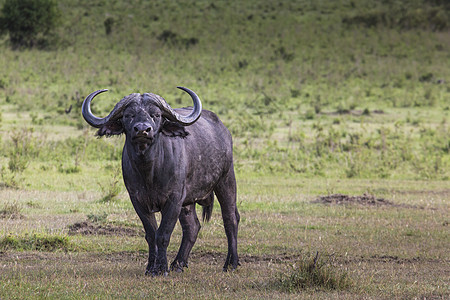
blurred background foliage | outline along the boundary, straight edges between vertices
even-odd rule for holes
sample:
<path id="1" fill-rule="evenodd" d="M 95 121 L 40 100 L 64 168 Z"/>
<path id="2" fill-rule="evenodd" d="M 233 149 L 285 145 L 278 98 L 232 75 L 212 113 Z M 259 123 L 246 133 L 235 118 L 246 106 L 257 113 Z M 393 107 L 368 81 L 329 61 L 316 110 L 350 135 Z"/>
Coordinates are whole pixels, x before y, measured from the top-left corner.
<path id="1" fill-rule="evenodd" d="M 271 173 L 354 178 L 430 178 L 448 180 L 450 139 L 448 128 L 450 64 L 450 6 L 448 1 L 347 1 L 265 1 L 172 1 L 74 0 L 0 1 L 1 13 L 0 64 L 0 129 L 2 133 L 0 144 L 3 184 L 9 186 L 18 185 L 20 175 L 26 181 L 41 173 L 72 174 L 85 172 L 93 162 L 120 161 L 122 138 L 94 140 L 93 133 L 81 118 L 80 109 L 83 98 L 96 89 L 108 88 L 109 92 L 92 103 L 95 114 L 104 115 L 124 96 L 134 92 L 153 92 L 161 95 L 174 107 L 190 105 L 189 98 L 174 87 L 180 85 L 189 87 L 198 93 L 207 109 L 216 112 L 232 132 L 235 142 L 235 159 L 238 172 L 257 174 Z M 13 18 L 21 26 L 12 28 L 11 17 L 19 9 L 21 18 Z M 19 5 L 37 5 L 37 9 L 25 10 Z"/>

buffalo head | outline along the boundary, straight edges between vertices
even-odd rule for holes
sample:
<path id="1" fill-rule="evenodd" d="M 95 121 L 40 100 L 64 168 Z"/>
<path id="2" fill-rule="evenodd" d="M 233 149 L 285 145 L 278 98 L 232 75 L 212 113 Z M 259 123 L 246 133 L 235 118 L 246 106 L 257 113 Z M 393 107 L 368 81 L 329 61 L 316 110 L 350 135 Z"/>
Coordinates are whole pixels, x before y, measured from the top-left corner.
<path id="1" fill-rule="evenodd" d="M 137 153 L 143 154 L 153 143 L 156 136 L 160 133 L 169 136 L 177 136 L 184 137 L 188 134 L 183 128 L 197 121 L 201 114 L 202 106 L 200 99 L 194 92 L 187 88 L 181 87 L 177 87 L 188 93 L 192 98 L 194 107 L 192 111 L 189 115 L 185 116 L 178 113 L 173 109 L 169 105 L 161 96 L 150 93 L 139 94 L 135 93 L 129 95 L 123 98 L 113 109 L 108 116 L 101 118 L 96 117 L 91 111 L 90 107 L 92 99 L 97 95 L 108 90 L 105 89 L 96 91 L 92 93 L 87 97 L 82 106 L 82 114 L 87 123 L 94 127 L 99 128 L 97 135 L 102 136 L 118 135 L 124 133 L 129 141 L 132 143 Z"/>

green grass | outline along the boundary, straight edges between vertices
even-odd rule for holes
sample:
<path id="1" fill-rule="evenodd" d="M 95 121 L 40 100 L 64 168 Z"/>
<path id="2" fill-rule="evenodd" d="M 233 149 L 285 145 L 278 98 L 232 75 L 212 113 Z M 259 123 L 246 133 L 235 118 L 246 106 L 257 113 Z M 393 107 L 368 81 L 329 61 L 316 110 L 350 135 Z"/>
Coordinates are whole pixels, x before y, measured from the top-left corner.
<path id="1" fill-rule="evenodd" d="M 151 291 L 160 296 L 165 295 L 170 298 L 189 297 L 197 293 L 203 297 L 313 297 L 333 297 L 336 293 L 321 284 L 299 288 L 289 282 L 301 275 L 300 262 L 311 262 L 316 251 L 320 252 L 326 279 L 348 277 L 348 282 L 337 288 L 344 298 L 365 297 L 386 298 L 447 295 L 445 263 L 448 259 L 446 226 L 449 192 L 445 181 L 419 181 L 312 179 L 274 177 L 270 176 L 254 177 L 242 176 L 238 180 L 240 198 L 238 205 L 242 216 L 239 235 L 239 251 L 242 265 L 234 272 L 222 275 L 221 270 L 226 251 L 226 239 L 218 207 L 215 208 L 211 222 L 203 224 L 190 261 L 190 268 L 182 274 L 170 274 L 168 278 L 144 278 L 147 247 L 142 233 L 135 235 L 68 235 L 68 227 L 77 222 L 89 220 L 103 226 L 110 224 L 125 229 L 142 230 L 139 221 L 125 195 L 119 202 L 101 203 L 95 190 L 78 197 L 76 192 L 34 192 L 3 190 L 1 196 L 15 195 L 20 198 L 19 204 L 23 205 L 23 219 L 2 219 L 2 239 L 10 237 L 32 245 L 33 236 L 66 240 L 67 244 L 55 252 L 33 250 L 25 247 L 1 247 L 3 285 L 2 296 L 34 297 L 40 295 L 63 297 L 68 293 L 77 297 L 119 297 L 125 294 L 132 297 Z M 362 205 L 338 206 L 310 203 L 319 195 L 327 195 L 330 192 L 358 195 L 370 191 L 380 197 L 385 197 L 399 206 L 371 207 Z M 169 259 L 173 259 L 181 240 L 181 228 L 177 225 L 169 246 Z M 65 279 L 52 280 L 54 272 L 65 275 Z M 78 288 L 89 282 L 83 291 Z M 27 206 L 31 198 L 35 205 Z"/>
<path id="2" fill-rule="evenodd" d="M 33 235 L 26 234 L 20 237 L 16 236 L 9 235 L 0 240 L 0 249 L 8 250 L 27 251 L 35 250 L 38 251 L 44 251 L 67 250 L 69 242 L 69 239 L 65 236 L 48 235 L 31 234 Z"/>
<path id="3" fill-rule="evenodd" d="M 414 0 L 390 4 L 385 1 L 192 1 L 58 1 L 64 19 L 57 29 L 57 43 L 45 50 L 32 49 L 12 50 L 6 35 L 0 38 L 0 299 L 28 298 L 238 298 L 263 299 L 272 298 L 339 299 L 370 298 L 448 298 L 448 225 L 450 162 L 449 116 L 450 110 L 449 6 L 443 2 Z M 204 108 L 216 112 L 232 132 L 238 184 L 238 205 L 241 215 L 238 249 L 242 264 L 235 272 L 221 273 L 226 251 L 226 239 L 217 204 L 211 222 L 203 224 L 186 272 L 163 278 L 143 277 L 147 248 L 140 224 L 122 184 L 120 161 L 124 137 L 97 139 L 80 114 L 81 102 L 90 92 L 103 88 L 110 89 L 93 103 L 93 112 L 105 116 L 121 98 L 133 92 L 152 92 L 162 95 L 174 107 L 190 105 L 189 97 L 174 88 L 180 84 L 198 92 Z M 313 204 L 319 196 L 339 194 L 354 196 L 368 194 L 391 201 L 388 206 Z M 181 228 L 177 225 L 169 246 L 169 260 L 174 258 L 181 239 Z M 86 222 L 95 232 L 87 235 L 70 233 L 70 225 Z M 336 289 L 328 288 L 326 282 L 346 277 Z M 105 20 L 109 22 L 111 32 L 106 34 Z M 318 251 L 323 261 L 313 259 Z"/>

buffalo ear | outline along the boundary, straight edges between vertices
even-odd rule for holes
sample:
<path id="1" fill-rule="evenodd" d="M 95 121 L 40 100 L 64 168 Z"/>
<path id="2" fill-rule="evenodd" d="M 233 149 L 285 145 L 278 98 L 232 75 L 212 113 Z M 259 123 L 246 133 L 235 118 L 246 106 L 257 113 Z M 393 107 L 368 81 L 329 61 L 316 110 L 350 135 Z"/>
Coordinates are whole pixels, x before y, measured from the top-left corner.
<path id="1" fill-rule="evenodd" d="M 123 133 L 124 131 L 122 124 L 119 119 L 114 121 L 112 121 L 108 122 L 101 127 L 99 129 L 97 132 L 97 136 L 101 137 L 106 135 L 108 137 L 114 135 L 119 135 Z"/>
<path id="2" fill-rule="evenodd" d="M 161 128 L 161 132 L 165 135 L 169 137 L 179 137 L 184 138 L 189 134 L 186 130 L 184 126 L 180 125 L 179 123 L 173 122 L 166 120 L 164 120 L 162 125 Z"/>

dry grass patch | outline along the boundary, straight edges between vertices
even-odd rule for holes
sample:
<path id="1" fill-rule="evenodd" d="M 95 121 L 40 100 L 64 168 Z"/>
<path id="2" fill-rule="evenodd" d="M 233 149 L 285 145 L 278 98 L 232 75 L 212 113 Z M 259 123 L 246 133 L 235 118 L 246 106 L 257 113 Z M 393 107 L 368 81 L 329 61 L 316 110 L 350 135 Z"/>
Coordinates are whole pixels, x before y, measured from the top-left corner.
<path id="1" fill-rule="evenodd" d="M 14 202 L 7 202 L 4 204 L 2 209 L 0 209 L 0 219 L 21 219 L 25 217 L 21 213 L 23 209 L 22 205 L 21 205 L 16 201 L 12 201 Z"/>
<path id="2" fill-rule="evenodd" d="M 314 256 L 308 255 L 304 256 L 294 264 L 292 266 L 292 270 L 287 274 L 282 274 L 278 284 L 282 290 L 293 293 L 303 290 L 328 290 L 326 291 L 335 290 L 346 290 L 350 288 L 352 284 L 347 272 L 344 272 L 337 267 L 332 265 L 329 258 L 325 260 L 321 254 L 319 258 L 319 254 L 318 250 Z"/>
<path id="3" fill-rule="evenodd" d="M 31 241 L 30 231 L 41 237 L 67 237 L 70 245 L 52 251 L 34 247 L 13 247 L 0 249 L 0 273 L 2 277 L 0 295 L 1 299 L 38 297 L 53 298 L 132 298 L 148 297 L 174 299 L 197 298 L 303 299 L 408 298 L 445 298 L 448 294 L 447 283 L 449 279 L 448 232 L 448 194 L 444 192 L 446 183 L 437 181 L 427 182 L 368 180 L 321 180 L 268 177 L 255 179 L 247 178 L 240 185 L 239 208 L 241 215 L 238 244 L 241 265 L 236 271 L 224 274 L 221 270 L 226 256 L 226 240 L 218 204 L 209 223 L 204 223 L 190 257 L 188 270 L 181 274 L 170 273 L 166 278 L 150 278 L 144 276 L 148 248 L 142 233 L 142 226 L 128 202 L 123 201 L 99 203 L 98 192 L 85 192 L 81 197 L 79 192 L 32 192 L 13 190 L 0 192 L 18 201 L 26 215 L 27 219 L 0 219 L 1 237 L 11 235 L 17 240 Z M 378 199 L 383 198 L 385 205 L 358 204 L 344 205 L 319 205 L 310 202 L 329 190 L 334 191 L 328 194 L 361 195 L 368 191 Z M 177 225 L 171 239 L 168 256 L 169 261 L 174 259 L 181 241 L 181 227 Z M 327 282 L 340 279 L 341 275 L 348 278 L 350 285 L 342 284 L 327 286 Z M 319 256 L 314 264 L 316 250 L 330 255 Z M 26 205 L 30 201 L 37 205 Z M 344 196 L 350 202 L 354 199 Z"/>
<path id="4" fill-rule="evenodd" d="M 71 235 L 81 234 L 82 235 L 108 235 L 129 236 L 144 236 L 143 231 L 136 228 L 129 228 L 120 226 L 116 226 L 108 224 L 104 225 L 97 224 L 87 221 L 77 222 L 73 224 L 68 226 L 68 234 Z"/>

